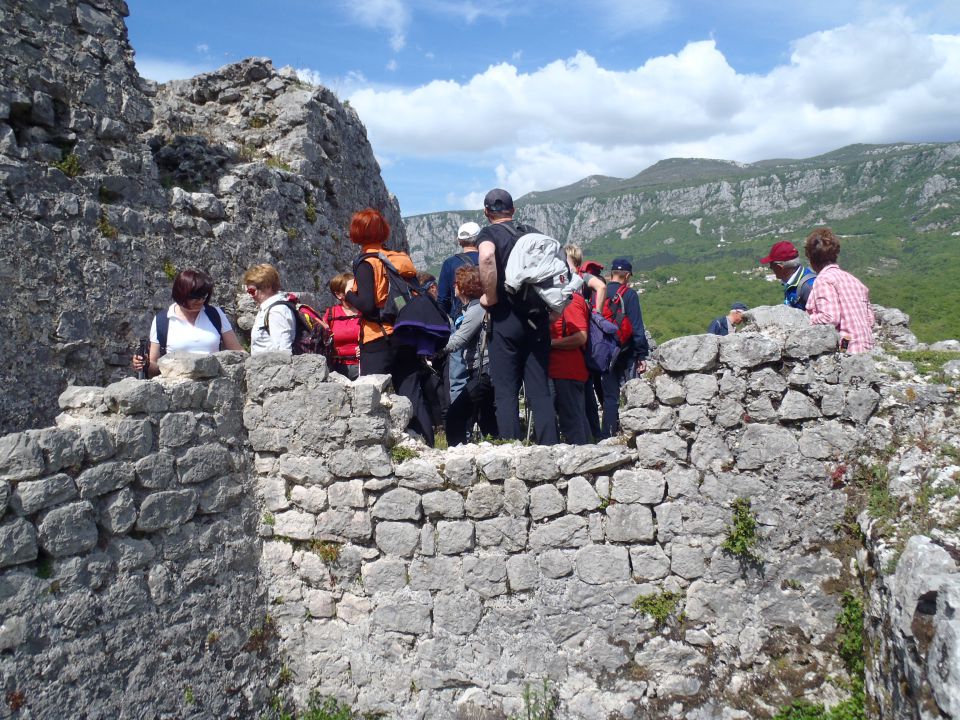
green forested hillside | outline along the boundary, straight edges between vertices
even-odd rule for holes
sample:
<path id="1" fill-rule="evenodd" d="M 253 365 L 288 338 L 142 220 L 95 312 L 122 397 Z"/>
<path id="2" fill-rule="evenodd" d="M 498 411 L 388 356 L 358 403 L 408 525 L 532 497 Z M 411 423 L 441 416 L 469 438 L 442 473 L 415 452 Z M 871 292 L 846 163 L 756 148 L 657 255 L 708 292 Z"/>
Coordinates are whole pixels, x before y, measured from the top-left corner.
<path id="1" fill-rule="evenodd" d="M 627 256 L 633 264 L 647 324 L 658 343 L 683 334 L 704 332 L 712 318 L 724 314 L 734 300 L 752 305 L 781 303 L 782 288 L 758 262 L 775 240 L 788 239 L 803 252 L 803 241 L 813 226 L 828 225 L 841 237 L 840 265 L 868 284 L 873 302 L 903 310 L 911 316 L 911 328 L 922 342 L 960 337 L 960 146 L 960 142 L 887 145 L 851 145 L 807 160 L 775 159 L 748 164 L 716 160 L 674 158 L 660 162 L 629 179 L 594 176 L 560 189 L 528 194 L 517 201 L 517 216 L 565 242 L 579 242 L 586 257 L 608 264 L 616 256 Z M 476 211 L 418 216 L 406 219 L 411 248 L 419 249 L 428 266 L 446 257 L 458 222 L 480 218 Z"/>

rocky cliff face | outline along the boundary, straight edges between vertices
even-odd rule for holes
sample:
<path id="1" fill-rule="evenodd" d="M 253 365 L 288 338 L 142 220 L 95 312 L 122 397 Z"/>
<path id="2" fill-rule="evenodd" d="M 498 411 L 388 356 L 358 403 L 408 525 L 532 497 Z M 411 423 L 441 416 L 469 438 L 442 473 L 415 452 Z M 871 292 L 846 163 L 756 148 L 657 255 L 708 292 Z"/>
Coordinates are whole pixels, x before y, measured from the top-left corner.
<path id="1" fill-rule="evenodd" d="M 612 189 L 606 186 L 602 194 L 591 194 L 586 184 L 573 198 L 565 191 L 533 193 L 518 200 L 517 217 L 564 242 L 576 242 L 585 246 L 610 233 L 641 243 L 651 226 L 666 219 L 710 220 L 712 226 L 725 225 L 725 239 L 744 239 L 772 233 L 783 234 L 867 212 L 895 196 L 895 208 L 883 211 L 907 218 L 920 230 L 938 228 L 937 218 L 924 216 L 960 199 L 960 142 L 942 145 L 882 146 L 840 159 L 829 156 L 803 161 L 771 161 L 740 167 L 729 179 L 717 178 L 703 181 L 680 174 L 668 182 L 658 175 L 658 183 L 642 183 L 643 173 L 635 179 L 639 187 Z M 434 213 L 405 218 L 412 252 L 427 265 L 435 265 L 456 251 L 456 229 L 463 221 L 485 222 L 480 211 Z"/>
<path id="2" fill-rule="evenodd" d="M 0 245 L 7 260 L 0 269 L 0 352 L 8 359 L 0 373 L 5 392 L 0 429 L 9 430 L 42 424 L 54 415 L 56 395 L 68 383 L 102 383 L 124 375 L 137 339 L 147 334 L 152 314 L 169 303 L 170 281 L 175 270 L 199 266 L 218 281 L 214 300 L 231 312 L 239 276 L 257 261 L 276 264 L 288 289 L 323 291 L 331 274 L 347 268 L 354 251 L 346 235 L 351 213 L 368 205 L 383 210 L 395 229 L 393 244 L 405 248 L 405 234 L 395 199 L 388 194 L 359 119 L 327 90 L 302 84 L 290 71 L 276 71 L 267 59 L 251 59 L 195 79 L 157 88 L 137 76 L 123 21 L 129 10 L 122 0 L 23 2 L 16 0 L 0 8 L 0 184 Z"/>

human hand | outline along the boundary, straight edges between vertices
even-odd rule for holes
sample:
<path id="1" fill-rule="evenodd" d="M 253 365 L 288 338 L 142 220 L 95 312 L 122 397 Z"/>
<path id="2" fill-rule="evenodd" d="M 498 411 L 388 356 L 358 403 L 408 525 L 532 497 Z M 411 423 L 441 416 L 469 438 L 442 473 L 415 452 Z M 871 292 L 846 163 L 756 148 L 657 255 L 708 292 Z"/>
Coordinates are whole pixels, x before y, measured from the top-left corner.
<path id="1" fill-rule="evenodd" d="M 495 293 L 494 294 L 484 293 L 480 298 L 480 303 L 483 308 L 488 309 L 493 306 L 497 304 L 497 297 Z"/>
<path id="2" fill-rule="evenodd" d="M 646 372 L 647 368 L 647 364 L 645 360 L 638 360 L 636 367 L 636 375 L 639 376 Z"/>
<path id="3" fill-rule="evenodd" d="M 134 370 L 138 372 L 144 368 L 146 364 L 146 359 L 143 355 L 133 354 L 131 362 L 131 366 Z"/>

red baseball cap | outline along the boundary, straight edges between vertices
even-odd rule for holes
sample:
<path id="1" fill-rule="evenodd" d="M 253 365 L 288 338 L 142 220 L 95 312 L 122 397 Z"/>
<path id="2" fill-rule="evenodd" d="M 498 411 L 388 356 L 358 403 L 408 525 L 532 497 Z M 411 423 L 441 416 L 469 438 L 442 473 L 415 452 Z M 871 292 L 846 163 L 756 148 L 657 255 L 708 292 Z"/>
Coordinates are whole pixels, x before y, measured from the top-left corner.
<path id="1" fill-rule="evenodd" d="M 779 241 L 772 246 L 768 255 L 760 260 L 760 264 L 766 264 L 772 262 L 781 262 L 791 260 L 799 257 L 799 253 L 792 243 L 788 241 Z"/>

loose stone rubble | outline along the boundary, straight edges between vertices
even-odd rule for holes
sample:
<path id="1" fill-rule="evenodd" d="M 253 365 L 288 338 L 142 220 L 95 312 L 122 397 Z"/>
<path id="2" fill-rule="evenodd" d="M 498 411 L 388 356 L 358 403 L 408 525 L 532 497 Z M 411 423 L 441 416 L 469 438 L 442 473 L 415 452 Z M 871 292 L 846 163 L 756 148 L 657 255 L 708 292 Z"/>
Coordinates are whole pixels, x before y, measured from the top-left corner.
<path id="1" fill-rule="evenodd" d="M 907 497 L 928 468 L 949 484 L 952 472 L 912 433 L 954 427 L 943 441 L 959 447 L 951 392 L 905 379 L 911 368 L 890 358 L 837 355 L 833 330 L 808 327 L 785 331 L 679 338 L 661 346 L 658 371 L 624 387 L 624 437 L 595 446 L 549 448 L 483 444 L 433 452 L 404 435 L 411 408 L 382 375 L 345 383 L 316 356 L 169 356 L 159 380 L 67 389 L 56 426 L 0 437 L 0 664 L 7 692 L 20 693 L 35 717 L 55 717 L 65 707 L 124 717 L 183 706 L 186 688 L 210 716 L 258 717 L 276 692 L 302 704 L 314 692 L 338 696 L 358 710 L 402 718 L 504 717 L 522 710 L 525 686 L 550 688 L 564 718 L 765 717 L 797 697 L 832 704 L 844 693 L 826 679 L 846 677 L 835 643 L 840 592 L 866 584 L 871 633 L 867 683 L 871 700 L 894 716 L 921 717 L 919 698 L 950 718 L 957 698 L 956 525 L 948 504 L 936 528 L 905 541 L 899 566 L 888 562 L 895 544 L 861 516 L 868 547 L 853 564 L 845 490 L 854 461 L 896 443 L 889 487 Z M 724 552 L 735 498 L 748 498 L 758 521 L 757 563 Z M 673 599 L 674 609 L 658 620 L 643 609 L 645 601 Z M 910 694 L 894 690 L 906 677 Z"/>

